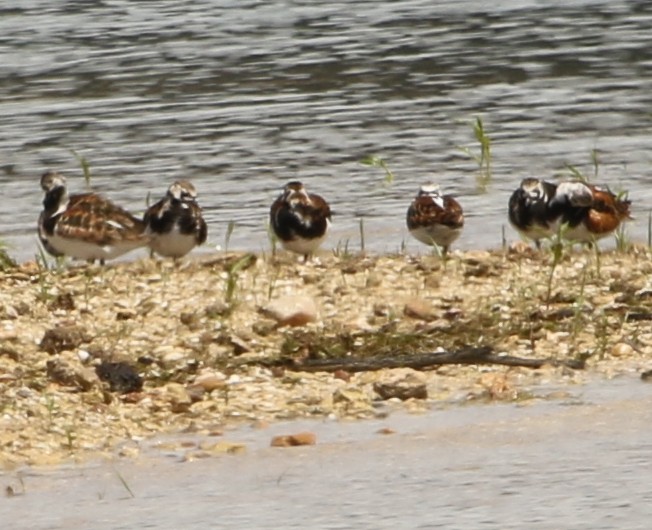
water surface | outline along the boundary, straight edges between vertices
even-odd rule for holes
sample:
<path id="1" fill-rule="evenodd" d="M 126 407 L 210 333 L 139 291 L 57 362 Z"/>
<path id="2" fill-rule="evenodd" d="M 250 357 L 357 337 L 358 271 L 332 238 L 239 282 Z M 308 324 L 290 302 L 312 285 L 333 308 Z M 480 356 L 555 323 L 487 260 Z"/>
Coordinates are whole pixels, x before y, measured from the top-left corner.
<path id="1" fill-rule="evenodd" d="M 458 196 L 467 212 L 466 229 L 457 246 L 463 248 L 499 246 L 508 195 L 524 176 L 553 177 L 569 163 L 592 175 L 591 151 L 597 150 L 600 166 L 597 180 L 630 192 L 638 220 L 629 227 L 633 239 L 647 239 L 647 216 L 652 200 L 649 182 L 652 93 L 651 3 L 640 1 L 606 1 L 548 2 L 507 0 L 492 4 L 473 0 L 435 3 L 424 0 L 327 2 L 303 1 L 149 1 L 105 0 L 101 2 L 27 0 L 0 9 L 0 177 L 6 205 L 0 212 L 0 235 L 19 259 L 31 259 L 37 250 L 34 229 L 42 198 L 37 179 L 46 168 L 57 168 L 69 176 L 72 190 L 85 188 L 72 148 L 88 159 L 94 172 L 93 187 L 134 211 L 142 213 L 148 194 L 157 199 L 172 180 L 183 177 L 194 180 L 209 222 L 211 247 L 223 245 L 228 221 L 237 222 L 230 247 L 253 250 L 268 249 L 265 223 L 269 204 L 287 179 L 299 179 L 333 203 L 335 225 L 327 247 L 346 242 L 357 248 L 359 220 L 364 218 L 367 248 L 379 252 L 398 250 L 404 240 L 416 251 L 403 224 L 406 207 L 420 184 L 433 179 Z M 459 147 L 476 147 L 471 127 L 476 116 L 482 116 L 493 143 L 493 180 L 484 194 L 476 186 L 476 164 Z M 383 171 L 361 165 L 358 160 L 369 154 L 381 155 L 397 175 L 393 187 L 382 186 Z M 507 227 L 508 240 L 517 238 Z"/>
<path id="2" fill-rule="evenodd" d="M 649 484 L 650 471 L 652 388 L 633 376 L 569 389 L 571 398 L 518 405 L 479 405 L 436 408 L 423 415 L 394 414 L 385 419 L 352 423 L 326 421 L 276 424 L 267 429 L 226 431 L 226 440 L 247 443 L 246 453 L 181 462 L 178 454 L 146 451 L 142 459 L 45 471 L 23 470 L 24 495 L 0 499 L 0 519 L 12 529 L 114 529 L 245 528 L 268 529 L 295 528 L 346 529 L 422 528 L 543 529 L 647 529 L 652 515 L 652 491 Z M 268 447 L 272 434 L 294 432 L 307 428 L 317 433 L 317 446 L 282 449 Z M 0 485 L 17 485 L 16 472 L 0 474 Z M 381 435 L 376 432 L 384 426 L 396 430 L 394 435 Z M 195 437 L 189 434 L 181 436 L 191 442 Z M 123 479 L 134 496 L 124 488 Z"/>

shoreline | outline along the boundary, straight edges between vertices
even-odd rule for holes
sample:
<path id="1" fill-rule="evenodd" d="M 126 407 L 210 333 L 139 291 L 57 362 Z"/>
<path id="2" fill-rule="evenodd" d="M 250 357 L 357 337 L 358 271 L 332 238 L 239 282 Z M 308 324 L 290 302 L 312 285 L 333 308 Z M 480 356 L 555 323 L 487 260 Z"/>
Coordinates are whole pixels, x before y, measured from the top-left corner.
<path id="1" fill-rule="evenodd" d="M 554 387 L 651 369 L 652 337 L 652 285 L 647 281 L 652 269 L 649 248 L 633 247 L 626 252 L 577 251 L 568 253 L 554 270 L 550 286 L 552 255 L 518 244 L 505 251 L 454 251 L 445 263 L 435 256 L 325 254 L 307 265 L 282 252 L 275 257 L 245 253 L 203 255 L 176 267 L 171 261 L 144 259 L 101 267 L 72 266 L 51 272 L 30 261 L 0 274 L 2 309 L 0 318 L 0 460 L 4 469 L 25 464 L 39 466 L 120 454 L 118 447 L 159 434 L 197 432 L 219 434 L 226 426 L 308 418 L 373 418 L 386 413 L 386 403 L 395 410 L 422 411 L 437 403 L 504 402 L 555 399 Z M 397 368 L 366 372 L 303 372 L 261 365 L 271 359 L 292 359 L 389 356 L 457 349 L 467 346 L 491 346 L 495 352 L 536 359 L 587 360 L 584 371 L 547 365 L 537 369 L 484 365 L 447 365 L 425 371 Z M 143 382 L 142 389 L 112 386 L 97 376 L 96 366 L 103 362 L 127 364 Z M 391 390 L 417 389 L 411 398 L 392 397 Z M 287 315 L 299 306 L 301 317 Z M 138 456 L 137 447 L 123 456 Z M 380 387 L 391 391 L 381 399 Z"/>

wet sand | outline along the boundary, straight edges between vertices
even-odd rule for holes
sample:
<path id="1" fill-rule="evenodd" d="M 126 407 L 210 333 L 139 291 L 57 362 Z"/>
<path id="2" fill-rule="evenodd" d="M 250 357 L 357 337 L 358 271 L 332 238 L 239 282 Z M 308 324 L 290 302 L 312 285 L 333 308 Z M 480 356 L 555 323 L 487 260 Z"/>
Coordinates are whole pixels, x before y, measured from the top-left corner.
<path id="1" fill-rule="evenodd" d="M 633 375 L 567 389 L 567 398 L 523 404 L 498 404 L 445 407 L 417 415 L 396 412 L 387 418 L 357 422 L 335 421 L 306 421 L 274 424 L 266 429 L 240 429 L 224 433 L 227 439 L 247 444 L 246 452 L 185 461 L 179 452 L 145 451 L 139 460 L 73 466 L 50 471 L 23 471 L 21 486 L 16 474 L 2 476 L 2 484 L 25 490 L 17 496 L 0 498 L 0 520 L 11 521 L 11 528 L 43 530 L 53 528 L 81 529 L 180 528 L 525 528 L 648 528 L 652 509 L 652 495 L 649 488 L 652 406 L 652 388 Z M 317 446 L 282 449 L 268 447 L 271 434 L 309 429 L 319 437 Z M 395 434 L 377 434 L 380 428 L 391 428 Z M 197 440 L 191 435 L 183 435 L 186 442 Z"/>

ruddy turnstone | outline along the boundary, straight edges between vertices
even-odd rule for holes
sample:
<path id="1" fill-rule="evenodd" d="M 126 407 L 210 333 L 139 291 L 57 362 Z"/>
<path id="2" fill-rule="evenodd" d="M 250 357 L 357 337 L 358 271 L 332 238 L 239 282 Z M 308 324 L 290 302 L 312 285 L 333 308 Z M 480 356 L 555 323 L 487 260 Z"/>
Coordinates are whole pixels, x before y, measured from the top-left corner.
<path id="1" fill-rule="evenodd" d="M 307 192 L 303 184 L 297 181 L 292 181 L 285 185 L 283 191 L 273 203 L 270 210 L 270 222 L 273 230 L 284 249 L 303 255 L 305 262 L 324 241 L 331 222 L 331 213 L 329 205 L 321 196 Z"/>
<path id="2" fill-rule="evenodd" d="M 558 189 L 556 184 L 534 178 L 525 178 L 510 197 L 508 205 L 508 218 L 513 227 L 526 238 L 534 240 L 536 247 L 540 249 L 540 240 L 554 235 L 557 229 L 556 223 L 561 215 L 561 204 L 555 205 L 554 209 L 550 209 L 549 204 Z"/>
<path id="3" fill-rule="evenodd" d="M 464 223 L 463 210 L 459 203 L 450 195 L 442 195 L 437 185 L 430 184 L 421 186 L 415 198 L 409 207 L 407 213 L 407 224 L 410 234 L 421 242 L 431 246 L 436 245 L 442 248 L 444 256 L 446 255 L 450 246 L 460 236 Z"/>
<path id="4" fill-rule="evenodd" d="M 41 176 L 41 186 L 45 194 L 42 211 L 39 218 L 38 227 L 39 237 L 46 251 L 55 256 L 68 256 L 89 261 L 99 260 L 102 264 L 108 259 L 113 259 L 147 243 L 147 238 L 144 232 L 145 224 L 125 210 L 97 194 L 91 193 L 68 195 L 65 178 L 57 172 L 49 171 Z"/>
<path id="5" fill-rule="evenodd" d="M 149 246 L 155 253 L 166 257 L 179 258 L 187 254 L 196 246 L 203 244 L 207 238 L 207 226 L 202 214 L 202 210 L 196 201 L 197 193 L 193 184 L 188 181 L 183 180 L 174 182 L 168 189 L 164 198 L 148 208 L 143 220 L 147 227 L 147 232 L 150 236 Z"/>
<path id="6" fill-rule="evenodd" d="M 618 197 L 607 188 L 578 181 L 567 181 L 559 184 L 555 195 L 550 206 L 553 210 L 559 203 L 561 212 L 561 223 L 568 225 L 561 235 L 567 240 L 582 243 L 591 243 L 613 233 L 619 226 L 623 222 L 631 219 L 630 210 L 631 201 Z"/>
<path id="7" fill-rule="evenodd" d="M 550 237 L 557 233 L 562 226 L 566 225 L 561 236 L 570 241 L 588 243 L 611 234 L 622 222 L 630 218 L 629 206 L 632 202 L 619 198 L 607 189 L 577 180 L 566 181 L 556 184 L 532 178 L 522 180 L 521 186 L 511 195 L 509 203 L 509 221 L 523 235 L 535 241 L 536 245 L 540 248 L 540 239 Z"/>

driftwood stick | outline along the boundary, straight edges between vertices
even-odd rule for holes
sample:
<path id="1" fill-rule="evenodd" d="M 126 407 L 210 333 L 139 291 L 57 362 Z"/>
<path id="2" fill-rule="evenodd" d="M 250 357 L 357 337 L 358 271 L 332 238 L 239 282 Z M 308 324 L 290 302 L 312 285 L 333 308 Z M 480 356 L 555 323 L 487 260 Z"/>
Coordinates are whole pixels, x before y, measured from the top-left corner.
<path id="1" fill-rule="evenodd" d="M 315 372 L 320 371 L 333 372 L 339 370 L 350 372 L 373 371 L 388 368 L 397 368 L 406 367 L 419 370 L 423 370 L 449 364 L 490 364 L 525 367 L 536 369 L 548 364 L 556 366 L 564 366 L 574 369 L 584 369 L 585 363 L 580 360 L 532 359 L 506 355 L 495 355 L 491 347 L 467 347 L 454 352 L 434 352 L 411 355 L 401 355 L 393 357 L 369 358 L 357 358 L 309 359 L 299 362 L 288 359 L 275 362 L 274 365 L 297 371 Z"/>

